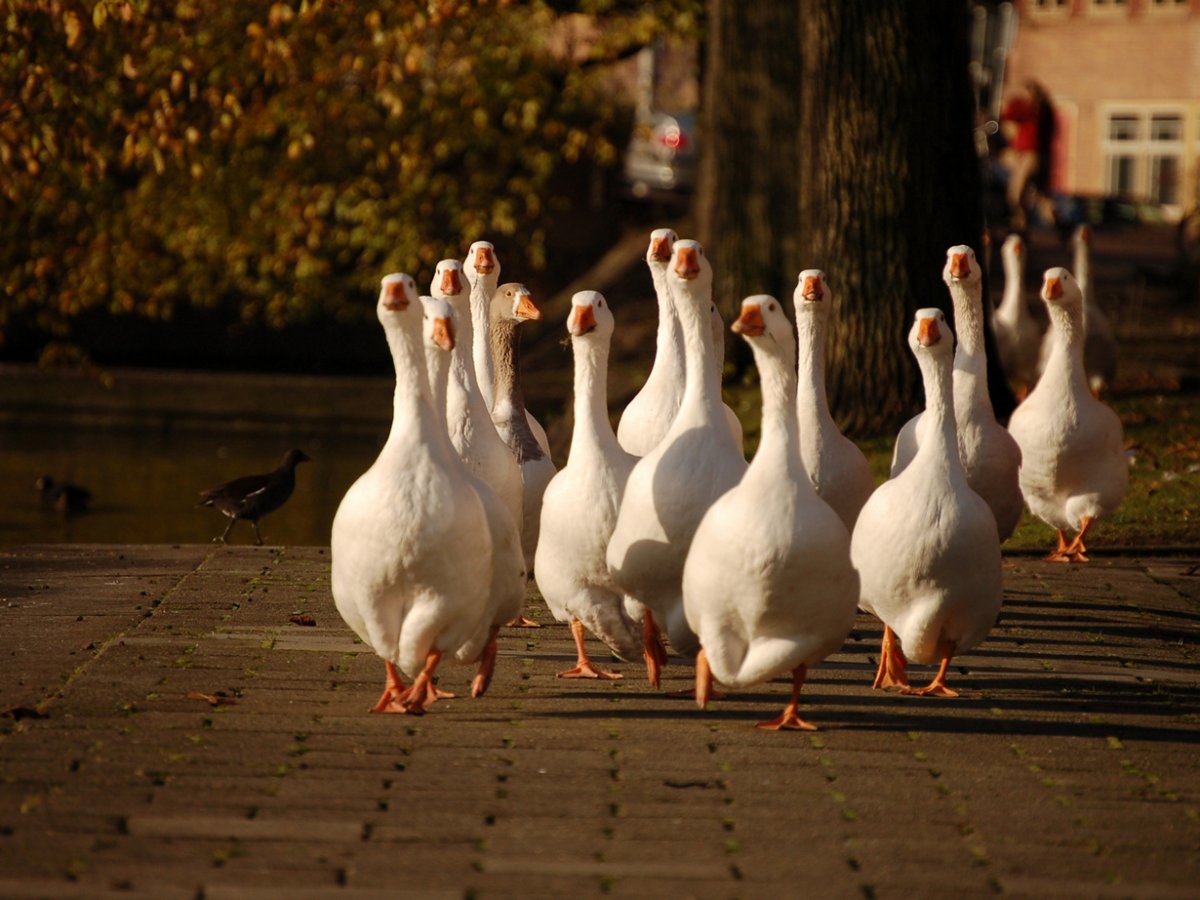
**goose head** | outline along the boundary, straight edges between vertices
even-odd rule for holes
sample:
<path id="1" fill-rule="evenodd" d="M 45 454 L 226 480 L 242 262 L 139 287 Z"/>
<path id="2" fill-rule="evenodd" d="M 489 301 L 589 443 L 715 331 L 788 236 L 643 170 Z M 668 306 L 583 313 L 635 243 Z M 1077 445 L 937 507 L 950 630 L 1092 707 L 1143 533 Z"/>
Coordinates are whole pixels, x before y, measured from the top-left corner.
<path id="1" fill-rule="evenodd" d="M 1001 248 L 1001 252 L 1006 261 L 1010 259 L 1018 263 L 1023 261 L 1025 253 L 1025 245 L 1023 240 L 1019 234 L 1011 233 L 1004 241 Z"/>
<path id="2" fill-rule="evenodd" d="M 790 334 L 791 327 L 780 303 L 771 295 L 761 294 L 747 297 L 742 302 L 738 318 L 731 324 L 731 330 L 745 338 L 753 345 L 756 339 L 762 338 L 771 341 L 778 341 L 783 334 Z"/>
<path id="3" fill-rule="evenodd" d="M 711 266 L 705 256 L 702 245 L 696 240 L 684 239 L 675 242 L 671 259 L 668 268 L 669 281 L 674 287 L 687 292 L 699 293 L 707 289 L 711 290 L 712 276 Z"/>
<path id="4" fill-rule="evenodd" d="M 1070 271 L 1062 267 L 1056 267 L 1045 270 L 1041 291 L 1041 295 L 1050 315 L 1063 314 L 1075 319 L 1081 318 L 1083 301 L 1081 289 L 1077 281 Z"/>
<path id="5" fill-rule="evenodd" d="M 823 319 L 828 317 L 831 295 L 825 273 L 819 269 L 807 269 L 800 272 L 793 297 L 794 305 L 797 315 L 813 315 Z"/>
<path id="6" fill-rule="evenodd" d="M 908 338 L 910 349 L 919 359 L 924 353 L 937 357 L 949 357 L 953 352 L 954 336 L 941 309 L 934 308 L 923 308 L 916 311 L 913 324 L 910 330 Z"/>
<path id="7" fill-rule="evenodd" d="M 493 295 L 491 303 L 491 321 L 514 321 L 518 323 L 529 320 L 540 320 L 544 315 L 533 300 L 530 289 L 523 284 L 510 282 L 499 286 Z"/>
<path id="8" fill-rule="evenodd" d="M 486 241 L 477 241 L 471 244 L 465 259 L 464 270 L 471 285 L 474 286 L 480 277 L 494 279 L 493 283 L 498 280 L 500 272 L 500 264 L 493 243 Z"/>
<path id="9" fill-rule="evenodd" d="M 465 284 L 462 264 L 456 259 L 443 259 L 437 264 L 430 288 L 430 293 L 433 297 L 442 298 L 454 298 L 460 296 L 464 291 Z"/>
<path id="10" fill-rule="evenodd" d="M 1076 248 L 1090 248 L 1093 240 L 1093 235 L 1090 226 L 1086 224 L 1081 224 L 1076 230 L 1073 236 L 1073 243 Z"/>
<path id="11" fill-rule="evenodd" d="M 664 266 L 670 261 L 674 246 L 678 239 L 677 235 L 671 228 L 659 228 L 652 231 L 646 254 L 646 260 L 649 265 L 658 264 Z"/>
<path id="12" fill-rule="evenodd" d="M 423 313 L 423 332 L 427 345 L 435 346 L 446 352 L 453 350 L 455 343 L 455 329 L 452 309 L 448 301 L 444 298 L 423 295 L 420 299 Z"/>
<path id="13" fill-rule="evenodd" d="M 392 273 L 383 277 L 377 307 L 377 317 L 385 327 L 394 320 L 394 314 L 404 312 L 413 304 L 417 302 L 418 294 L 414 279 L 406 273 Z"/>
<path id="14" fill-rule="evenodd" d="M 973 249 L 966 245 L 956 245 L 949 248 L 946 253 L 946 261 L 943 271 L 943 279 L 947 286 L 964 285 L 975 286 L 980 283 L 982 276 L 982 269 L 978 263 Z"/>
<path id="15" fill-rule="evenodd" d="M 571 310 L 567 323 L 567 329 L 572 338 L 582 338 L 591 334 L 606 339 L 612 334 L 614 326 L 614 318 L 603 295 L 598 291 L 586 290 L 573 294 Z"/>

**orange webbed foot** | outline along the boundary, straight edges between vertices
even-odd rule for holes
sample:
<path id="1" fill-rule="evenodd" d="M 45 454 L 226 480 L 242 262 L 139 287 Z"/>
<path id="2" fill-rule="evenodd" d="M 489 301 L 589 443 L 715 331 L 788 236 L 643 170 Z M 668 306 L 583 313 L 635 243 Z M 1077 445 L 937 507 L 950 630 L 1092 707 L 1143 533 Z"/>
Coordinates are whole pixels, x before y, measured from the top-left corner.
<path id="1" fill-rule="evenodd" d="M 573 668 L 556 674 L 557 678 L 571 679 L 580 678 L 608 680 L 619 680 L 623 678 L 623 674 L 596 669 L 590 660 L 583 660 Z"/>
<path id="2" fill-rule="evenodd" d="M 503 624 L 505 627 L 518 628 L 541 628 L 541 623 L 520 615 Z"/>
<path id="3" fill-rule="evenodd" d="M 795 709 L 788 708 L 778 717 L 768 721 L 756 723 L 756 729 L 774 731 L 787 730 L 818 731 L 817 726 L 799 717 Z"/>
<path id="4" fill-rule="evenodd" d="M 902 651 L 897 645 L 895 634 L 890 627 L 885 625 L 884 632 L 881 643 L 879 664 L 873 688 L 886 690 L 895 689 L 903 690 L 909 686 L 907 675 L 907 661 Z"/>
<path id="5" fill-rule="evenodd" d="M 644 614 L 643 632 L 644 657 L 646 664 L 648 681 L 650 685 L 656 689 L 660 687 L 662 668 L 667 664 L 667 655 L 661 633 L 650 611 L 646 609 Z"/>
<path id="6" fill-rule="evenodd" d="M 919 696 L 939 696 L 949 698 L 959 697 L 959 693 L 944 684 L 933 682 L 922 688 L 917 688 L 907 687 L 901 690 L 901 694 Z"/>

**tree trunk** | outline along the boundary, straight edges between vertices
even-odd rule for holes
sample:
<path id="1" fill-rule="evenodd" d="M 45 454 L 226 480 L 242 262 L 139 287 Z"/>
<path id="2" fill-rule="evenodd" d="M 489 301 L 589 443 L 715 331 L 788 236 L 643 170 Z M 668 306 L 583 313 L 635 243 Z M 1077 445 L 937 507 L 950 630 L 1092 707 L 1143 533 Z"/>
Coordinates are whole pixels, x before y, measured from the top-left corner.
<path id="1" fill-rule="evenodd" d="M 788 301 L 800 269 L 815 267 L 825 270 L 834 298 L 826 371 L 830 403 L 842 427 L 856 436 L 891 433 L 923 405 L 919 374 L 905 340 L 915 309 L 933 305 L 952 312 L 941 274 L 947 247 L 961 242 L 978 247 L 982 232 L 978 161 L 972 137 L 974 110 L 968 75 L 968 23 L 966 6 L 928 0 L 882 3 L 873 0 L 804 0 L 743 4 L 728 0 L 709 0 L 709 38 L 698 225 L 719 280 L 719 299 L 767 290 Z"/>

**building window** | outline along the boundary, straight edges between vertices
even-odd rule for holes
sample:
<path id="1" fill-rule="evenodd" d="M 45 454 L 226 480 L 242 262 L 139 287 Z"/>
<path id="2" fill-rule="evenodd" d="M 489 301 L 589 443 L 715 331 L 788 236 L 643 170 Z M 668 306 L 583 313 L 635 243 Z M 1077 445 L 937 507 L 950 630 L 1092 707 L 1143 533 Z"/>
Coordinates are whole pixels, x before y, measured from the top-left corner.
<path id="1" fill-rule="evenodd" d="M 1141 110 L 1122 110 L 1108 114 L 1105 147 L 1108 193 L 1133 199 L 1140 199 L 1167 206 L 1178 206 L 1181 201 L 1184 147 L 1183 142 L 1183 115 L 1175 111 Z"/>

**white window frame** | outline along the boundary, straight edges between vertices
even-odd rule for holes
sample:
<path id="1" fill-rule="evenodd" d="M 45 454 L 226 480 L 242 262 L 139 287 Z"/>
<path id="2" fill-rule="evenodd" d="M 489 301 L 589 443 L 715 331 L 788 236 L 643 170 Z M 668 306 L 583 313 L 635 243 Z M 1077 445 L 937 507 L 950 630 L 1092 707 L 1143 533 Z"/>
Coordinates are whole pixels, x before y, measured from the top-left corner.
<path id="1" fill-rule="evenodd" d="M 1130 157 L 1133 162 L 1133 187 L 1131 199 L 1150 202 L 1157 186 L 1153 182 L 1156 170 L 1153 159 L 1166 157 L 1175 158 L 1178 175 L 1174 202 L 1159 204 L 1168 216 L 1178 216 L 1185 201 L 1188 159 L 1187 135 L 1189 107 L 1177 104 L 1122 104 L 1106 105 L 1101 111 L 1101 155 L 1103 159 L 1105 192 L 1111 194 L 1116 192 L 1113 177 L 1113 161 L 1115 157 Z M 1179 137 L 1173 140 L 1151 140 L 1151 126 L 1153 119 L 1162 116 L 1171 116 L 1180 120 Z M 1130 117 L 1138 120 L 1138 130 L 1136 140 L 1113 140 L 1110 136 L 1113 117 Z"/>

